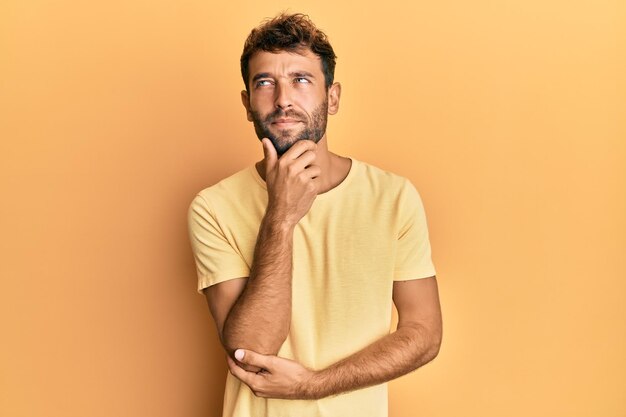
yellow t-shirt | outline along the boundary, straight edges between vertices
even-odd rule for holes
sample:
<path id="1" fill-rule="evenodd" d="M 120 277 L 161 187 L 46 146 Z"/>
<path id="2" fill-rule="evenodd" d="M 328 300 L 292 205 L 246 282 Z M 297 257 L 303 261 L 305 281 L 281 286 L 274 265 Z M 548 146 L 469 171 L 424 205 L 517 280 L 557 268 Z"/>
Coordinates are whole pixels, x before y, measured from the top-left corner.
<path id="1" fill-rule="evenodd" d="M 420 196 L 414 186 L 406 179 L 352 158 L 352 165 L 348 175 L 337 187 L 316 197 L 310 210 L 300 221 L 293 233 L 292 318 L 289 334 L 278 354 L 314 369 L 322 369 L 358 351 L 389 333 L 392 313 L 392 294 L 393 282 L 434 276 L 426 219 Z M 196 194 L 189 208 L 189 232 L 198 272 L 198 291 L 229 279 L 249 276 L 259 226 L 267 204 L 267 187 L 253 165 Z M 227 373 L 223 417 L 340 417 L 344 416 L 377 417 L 387 416 L 387 383 L 318 400 L 285 400 L 257 398 L 244 383 Z"/>

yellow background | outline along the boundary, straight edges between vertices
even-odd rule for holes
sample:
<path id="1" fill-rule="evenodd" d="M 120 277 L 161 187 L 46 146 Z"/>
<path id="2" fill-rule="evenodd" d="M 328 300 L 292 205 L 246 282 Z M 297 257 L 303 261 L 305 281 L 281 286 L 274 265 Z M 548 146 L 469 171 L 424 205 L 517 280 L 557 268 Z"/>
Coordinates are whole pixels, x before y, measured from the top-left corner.
<path id="1" fill-rule="evenodd" d="M 444 343 L 436 361 L 390 384 L 391 417 L 591 416 L 624 417 L 626 413 L 626 7 L 623 1 L 466 1 L 306 2 L 112 1 L 5 1 L 0 3 L 0 275 L 3 283 L 0 298 L 0 415 L 22 417 L 219 416 L 226 368 L 205 300 L 195 292 L 196 278 L 186 227 L 186 211 L 194 193 L 262 157 L 261 147 L 240 103 L 239 55 L 250 28 L 283 9 L 306 12 L 328 35 L 338 55 L 336 79 L 344 84 L 340 112 L 329 120 L 330 149 L 409 177 L 419 189 L 426 207 L 444 314 Z"/>

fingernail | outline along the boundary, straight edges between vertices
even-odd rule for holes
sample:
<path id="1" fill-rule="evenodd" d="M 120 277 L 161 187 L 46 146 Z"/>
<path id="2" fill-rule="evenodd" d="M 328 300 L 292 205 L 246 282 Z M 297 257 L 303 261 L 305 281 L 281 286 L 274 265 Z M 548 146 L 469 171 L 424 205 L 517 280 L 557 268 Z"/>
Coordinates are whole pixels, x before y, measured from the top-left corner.
<path id="1" fill-rule="evenodd" d="M 237 360 L 242 360 L 244 356 L 245 353 L 244 352 L 242 349 L 239 349 L 235 351 L 234 355 Z"/>

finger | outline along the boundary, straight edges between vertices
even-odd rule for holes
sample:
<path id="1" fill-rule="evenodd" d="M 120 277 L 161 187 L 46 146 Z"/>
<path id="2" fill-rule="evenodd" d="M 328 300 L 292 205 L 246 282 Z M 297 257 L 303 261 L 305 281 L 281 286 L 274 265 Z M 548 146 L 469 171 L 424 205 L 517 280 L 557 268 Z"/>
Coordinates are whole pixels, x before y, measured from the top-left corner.
<path id="1" fill-rule="evenodd" d="M 313 151 L 310 150 L 303 153 L 297 158 L 293 161 L 294 169 L 297 171 L 301 171 L 310 165 L 316 160 L 317 154 Z"/>
<path id="2" fill-rule="evenodd" d="M 246 371 L 256 373 L 262 370 L 262 368 L 255 366 L 254 366 L 239 362 L 235 360 L 235 364 L 240 367 Z"/>
<path id="3" fill-rule="evenodd" d="M 283 154 L 282 158 L 296 159 L 302 154 L 307 151 L 312 150 L 310 151 L 315 151 L 317 147 L 317 144 L 311 140 L 304 139 L 302 140 L 298 140 Z"/>
<path id="4" fill-rule="evenodd" d="M 236 359 L 244 364 L 256 366 L 270 371 L 271 365 L 271 356 L 264 355 L 251 351 L 252 350 L 237 349 L 234 354 Z"/>
<path id="5" fill-rule="evenodd" d="M 272 169 L 276 163 L 277 159 L 278 159 L 276 150 L 273 145 L 271 141 L 267 138 L 262 139 L 263 150 L 266 162 L 266 170 Z"/>
<path id="6" fill-rule="evenodd" d="M 317 165 L 310 165 L 304 171 L 307 177 L 310 178 L 314 179 L 320 176 L 321 174 L 321 168 Z"/>
<path id="7" fill-rule="evenodd" d="M 237 365 L 233 359 L 228 356 L 227 359 L 229 370 L 234 376 L 249 386 L 253 383 L 252 378 L 254 376 L 256 376 L 256 374 L 246 371 Z"/>
<path id="8" fill-rule="evenodd" d="M 237 365 L 229 355 L 226 355 L 227 363 L 228 367 L 232 374 L 234 370 L 233 368 L 237 366 Z"/>

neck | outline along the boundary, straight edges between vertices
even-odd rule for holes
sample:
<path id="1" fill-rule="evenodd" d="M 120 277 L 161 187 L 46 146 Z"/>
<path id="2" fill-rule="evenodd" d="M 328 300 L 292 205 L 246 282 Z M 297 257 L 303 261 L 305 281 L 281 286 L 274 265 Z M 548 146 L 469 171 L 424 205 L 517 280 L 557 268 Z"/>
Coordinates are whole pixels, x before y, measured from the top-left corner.
<path id="1" fill-rule="evenodd" d="M 321 170 L 319 178 L 320 188 L 318 194 L 326 192 L 335 187 L 344 180 L 350 170 L 351 160 L 340 156 L 333 153 L 328 150 L 326 135 L 317 143 L 315 165 L 319 166 Z M 266 168 L 265 159 L 256 163 L 256 168 L 259 174 L 264 181 L 266 180 Z"/>

